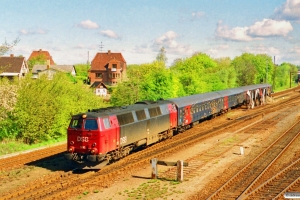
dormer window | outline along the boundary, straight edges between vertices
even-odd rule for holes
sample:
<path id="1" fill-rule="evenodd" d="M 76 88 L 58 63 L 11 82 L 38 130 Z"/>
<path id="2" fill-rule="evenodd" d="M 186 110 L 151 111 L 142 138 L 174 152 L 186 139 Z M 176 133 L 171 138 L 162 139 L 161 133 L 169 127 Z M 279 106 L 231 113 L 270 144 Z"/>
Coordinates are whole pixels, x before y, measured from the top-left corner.
<path id="1" fill-rule="evenodd" d="M 111 71 L 117 71 L 117 64 L 112 64 L 112 68 Z"/>

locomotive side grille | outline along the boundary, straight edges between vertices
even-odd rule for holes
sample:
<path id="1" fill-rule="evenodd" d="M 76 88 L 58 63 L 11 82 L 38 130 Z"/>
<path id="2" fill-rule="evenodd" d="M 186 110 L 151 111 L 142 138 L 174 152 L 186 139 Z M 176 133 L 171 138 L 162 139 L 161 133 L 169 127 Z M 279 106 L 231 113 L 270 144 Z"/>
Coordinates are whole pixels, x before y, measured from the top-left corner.
<path id="1" fill-rule="evenodd" d="M 147 109 L 149 110 L 150 117 L 153 117 L 158 116 L 162 114 L 160 108 L 161 107 L 154 107 L 156 108 L 151 108 Z"/>
<path id="2" fill-rule="evenodd" d="M 117 118 L 120 125 L 124 125 L 126 124 L 133 123 L 134 121 L 134 119 L 132 113 L 130 113 L 132 112 L 128 113 L 117 115 Z"/>
<path id="3" fill-rule="evenodd" d="M 146 115 L 144 110 L 138 110 L 140 111 L 136 111 L 136 114 L 139 121 L 142 120 L 146 119 Z"/>

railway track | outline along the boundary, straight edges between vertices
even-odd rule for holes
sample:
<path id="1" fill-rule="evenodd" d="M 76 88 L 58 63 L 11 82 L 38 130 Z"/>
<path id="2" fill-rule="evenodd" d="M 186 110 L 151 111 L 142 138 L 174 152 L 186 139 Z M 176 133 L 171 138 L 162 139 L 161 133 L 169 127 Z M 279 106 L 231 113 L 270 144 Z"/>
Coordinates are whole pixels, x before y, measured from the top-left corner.
<path id="1" fill-rule="evenodd" d="M 230 120 L 223 124 L 216 125 L 205 131 L 203 131 L 201 127 L 205 127 L 210 126 L 213 121 L 201 123 L 201 126 L 197 126 L 183 134 L 177 135 L 171 139 L 150 147 L 140 152 L 135 153 L 117 162 L 105 167 L 99 171 L 89 171 L 81 174 L 81 172 L 74 173 L 70 172 L 56 172 L 39 180 L 39 184 L 34 183 L 30 183 L 18 189 L 18 191 L 11 191 L 1 196 L 0 199 L 59 199 L 67 197 L 83 191 L 90 187 L 96 186 L 109 187 L 118 176 L 129 173 L 134 169 L 138 168 L 145 165 L 149 165 L 149 160 L 154 157 L 162 157 L 171 153 L 182 149 L 186 146 L 194 144 L 204 139 L 216 134 L 220 134 L 231 127 L 233 131 L 235 126 L 239 125 L 246 127 L 250 124 L 255 123 L 261 119 L 264 114 L 281 108 L 274 106 L 271 110 L 271 106 L 267 105 L 268 106 L 260 107 L 251 114 L 249 111 L 248 115 L 236 120 Z M 290 102 L 291 106 L 298 98 L 290 98 L 285 101 Z M 279 118 L 273 118 L 272 121 L 274 122 L 279 120 Z M 222 151 L 213 156 L 222 155 Z M 26 161 L 22 161 L 21 163 L 26 163 Z M 65 151 L 64 148 L 61 152 Z"/>
<path id="2" fill-rule="evenodd" d="M 239 199 L 256 199 L 263 198 L 278 199 L 284 197 L 284 193 L 288 192 L 289 191 L 298 191 L 296 190 L 287 190 L 285 189 L 291 187 L 294 182 L 298 181 L 299 183 L 300 171 L 300 159 L 298 159 L 278 173 L 276 174 L 268 180 L 260 185 L 254 190 L 252 192 L 243 194 Z"/>
<path id="3" fill-rule="evenodd" d="M 292 142 L 298 137 L 300 128 L 300 121 L 298 121 L 291 129 L 287 131 L 271 145 L 266 149 L 251 162 L 246 166 L 207 199 L 238 199 L 236 198 L 245 199 L 248 193 L 254 189 L 252 189 L 256 183 L 262 176 L 265 173 L 269 170 L 272 163 L 276 161 L 283 153 Z"/>
<path id="4" fill-rule="evenodd" d="M 16 156 L 11 156 L 1 159 L 0 166 L 0 171 L 14 169 L 24 165 L 25 164 L 32 162 L 61 153 L 65 151 L 66 149 L 66 144 L 62 144 L 62 145 L 55 146 L 50 148 L 45 148 L 29 152 L 15 155 Z"/>

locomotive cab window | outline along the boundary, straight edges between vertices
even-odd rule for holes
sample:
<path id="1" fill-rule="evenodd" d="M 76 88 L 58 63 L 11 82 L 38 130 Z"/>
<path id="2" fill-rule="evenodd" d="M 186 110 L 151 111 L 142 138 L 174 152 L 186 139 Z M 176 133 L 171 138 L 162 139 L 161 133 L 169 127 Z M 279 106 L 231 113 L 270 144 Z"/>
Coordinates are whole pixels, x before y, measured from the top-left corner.
<path id="1" fill-rule="evenodd" d="M 85 120 L 84 129 L 87 130 L 97 130 L 98 129 L 98 125 L 96 119 L 87 119 Z"/>
<path id="2" fill-rule="evenodd" d="M 70 128 L 79 129 L 82 127 L 82 119 L 77 119 L 79 118 L 75 119 L 77 118 L 73 118 L 70 124 Z"/>
<path id="3" fill-rule="evenodd" d="M 110 122 L 108 118 L 103 118 L 104 127 L 106 128 L 106 129 L 111 127 L 111 126 Z"/>

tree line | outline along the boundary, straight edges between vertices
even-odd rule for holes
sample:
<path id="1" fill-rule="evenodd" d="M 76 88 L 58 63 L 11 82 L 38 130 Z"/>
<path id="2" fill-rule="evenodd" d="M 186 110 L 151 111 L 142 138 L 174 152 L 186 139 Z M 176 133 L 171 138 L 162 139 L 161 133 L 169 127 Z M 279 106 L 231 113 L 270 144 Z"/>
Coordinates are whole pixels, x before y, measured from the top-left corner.
<path id="1" fill-rule="evenodd" d="M 127 80 L 120 82 L 112 91 L 111 100 L 111 104 L 117 106 L 133 104 L 138 101 L 147 100 L 151 100 L 166 99 L 208 92 L 248 85 L 264 83 L 268 83 L 272 85 L 275 90 L 287 88 L 298 80 L 297 72 L 300 67 L 289 63 L 283 63 L 278 66 L 273 63 L 271 57 L 265 54 L 256 54 L 244 53 L 240 56 L 235 57 L 233 60 L 227 57 L 214 59 L 203 53 L 196 53 L 192 56 L 187 58 L 175 60 L 173 64 L 169 67 L 165 66 L 166 58 L 164 49 L 161 49 L 160 55 L 151 63 L 136 65 L 129 65 L 127 69 Z"/>
<path id="2" fill-rule="evenodd" d="M 30 73 L 23 79 L 11 81 L 4 78 L 0 79 L 0 140 L 18 140 L 30 144 L 66 136 L 66 132 L 71 116 L 81 112 L 85 112 L 89 109 L 111 106 L 119 106 L 132 104 L 138 101 L 147 100 L 151 100 L 166 99 L 220 90 L 246 85 L 262 83 L 271 83 L 275 89 L 286 88 L 290 85 L 291 74 L 293 83 L 297 78 L 297 71 L 299 67 L 289 63 L 283 63 L 279 66 L 273 64 L 271 57 L 265 54 L 259 54 L 257 55 L 246 53 L 231 60 L 230 58 L 221 58 L 215 59 L 203 53 L 196 53 L 190 57 L 182 59 L 176 59 L 170 68 L 165 65 L 167 59 L 163 47 L 154 62 L 136 65 L 128 65 L 127 72 L 127 78 L 114 87 L 109 88 L 111 95 L 110 103 L 106 103 L 101 97 L 97 97 L 92 89 L 85 82 L 89 68 L 89 64 L 81 64 L 75 65 L 77 73 L 77 77 L 73 78 L 70 74 L 58 73 L 52 80 L 48 80 L 46 76 L 36 79 L 32 79 Z M 45 62 L 40 57 L 34 62 Z"/>

